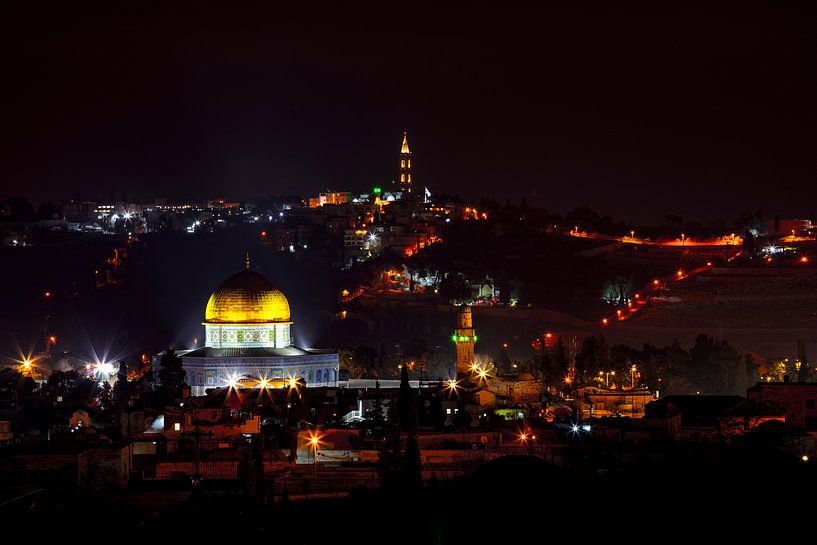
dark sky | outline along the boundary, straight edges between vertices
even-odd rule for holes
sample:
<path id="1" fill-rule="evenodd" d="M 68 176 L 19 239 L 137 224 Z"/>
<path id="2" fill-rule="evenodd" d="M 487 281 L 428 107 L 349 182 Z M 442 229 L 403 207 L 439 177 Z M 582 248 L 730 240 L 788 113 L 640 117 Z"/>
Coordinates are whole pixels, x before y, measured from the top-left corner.
<path id="1" fill-rule="evenodd" d="M 402 129 L 409 130 L 417 182 L 474 199 L 485 194 L 501 199 L 537 196 L 537 204 L 561 212 L 583 204 L 624 219 L 651 220 L 673 211 L 689 219 L 733 218 L 739 210 L 761 208 L 766 214 L 803 215 L 814 209 L 817 138 L 817 19 L 814 11 L 761 3 L 725 2 L 729 7 L 690 8 L 689 3 L 622 9 L 575 9 L 571 1 L 534 11 L 499 12 L 474 8 L 421 10 L 408 1 L 359 11 L 308 3 L 309 12 L 288 13 L 269 1 L 252 10 L 237 2 L 185 4 L 177 2 L 41 3 L 5 3 L 0 10 L 2 50 L 0 196 L 27 194 L 36 200 L 72 197 L 95 198 L 126 193 L 129 198 L 240 196 L 314 192 L 324 188 L 362 190 L 394 178 Z"/>

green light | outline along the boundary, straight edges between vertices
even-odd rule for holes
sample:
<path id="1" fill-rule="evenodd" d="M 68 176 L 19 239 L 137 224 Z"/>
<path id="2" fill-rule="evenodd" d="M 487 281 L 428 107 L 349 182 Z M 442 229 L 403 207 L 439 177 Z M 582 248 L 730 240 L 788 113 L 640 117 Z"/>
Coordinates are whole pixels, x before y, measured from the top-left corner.
<path id="1" fill-rule="evenodd" d="M 380 194 L 382 191 L 383 190 L 379 187 L 374 187 L 373 189 L 373 193 L 376 194 Z"/>
<path id="2" fill-rule="evenodd" d="M 473 338 L 475 342 L 478 341 L 478 336 L 475 334 Z"/>
<path id="3" fill-rule="evenodd" d="M 452 336 L 452 341 L 456 342 L 457 340 L 457 335 L 455 334 L 453 335 Z"/>

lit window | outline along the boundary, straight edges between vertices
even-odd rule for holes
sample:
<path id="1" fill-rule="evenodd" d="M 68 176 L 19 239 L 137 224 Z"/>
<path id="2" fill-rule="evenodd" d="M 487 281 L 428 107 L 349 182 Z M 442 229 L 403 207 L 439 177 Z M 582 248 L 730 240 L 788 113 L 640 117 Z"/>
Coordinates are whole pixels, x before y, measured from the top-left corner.
<path id="1" fill-rule="evenodd" d="M 407 166 L 409 167 L 407 168 L 411 168 L 411 163 L 409 158 L 408 162 Z"/>
<path id="2" fill-rule="evenodd" d="M 406 166 L 406 162 L 405 160 L 401 160 L 401 168 L 405 168 Z"/>
<path id="3" fill-rule="evenodd" d="M 180 431 L 181 427 L 181 424 L 177 422 L 178 423 L 174 423 L 174 431 Z"/>
<path id="4" fill-rule="evenodd" d="M 405 174 L 401 174 L 401 182 L 405 182 Z"/>

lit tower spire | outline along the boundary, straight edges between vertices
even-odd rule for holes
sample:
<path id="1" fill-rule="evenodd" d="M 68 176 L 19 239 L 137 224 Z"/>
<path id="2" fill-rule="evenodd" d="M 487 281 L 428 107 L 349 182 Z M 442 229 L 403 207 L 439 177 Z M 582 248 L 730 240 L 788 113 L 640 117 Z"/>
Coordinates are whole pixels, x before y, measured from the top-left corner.
<path id="1" fill-rule="evenodd" d="M 400 190 L 403 194 L 404 198 L 410 197 L 412 193 L 411 164 L 411 154 L 407 140 L 407 133 L 404 132 L 400 156 Z"/>
<path id="2" fill-rule="evenodd" d="M 251 267 L 251 265 L 250 254 L 248 250 L 246 254 L 245 265 L 245 266 L 248 271 Z"/>

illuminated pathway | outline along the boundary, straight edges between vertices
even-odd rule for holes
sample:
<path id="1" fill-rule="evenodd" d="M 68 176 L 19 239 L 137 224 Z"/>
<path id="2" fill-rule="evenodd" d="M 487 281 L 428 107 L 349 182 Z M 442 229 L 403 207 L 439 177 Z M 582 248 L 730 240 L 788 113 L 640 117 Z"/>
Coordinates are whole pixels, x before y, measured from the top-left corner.
<path id="1" fill-rule="evenodd" d="M 647 304 L 653 294 L 657 292 L 681 281 L 712 269 L 714 264 L 710 261 L 703 266 L 687 271 L 679 268 L 674 274 L 655 279 L 650 283 L 644 286 L 634 294 L 634 300 L 629 302 L 625 307 L 619 308 L 614 312 L 601 318 L 601 326 L 606 327 L 617 321 L 623 321 L 634 315 L 638 311 Z M 742 254 L 741 250 L 726 260 L 730 262 Z"/>

